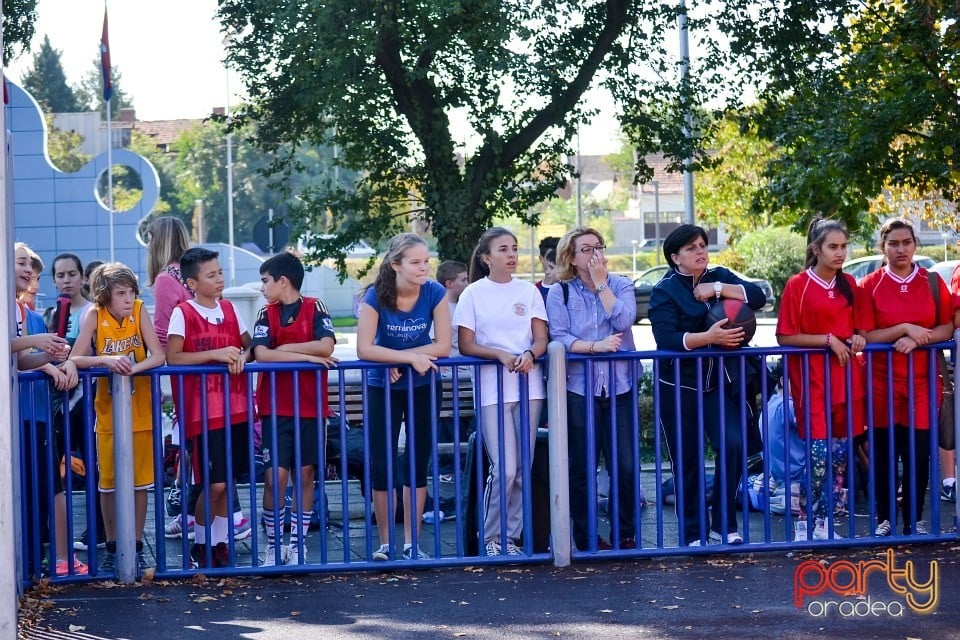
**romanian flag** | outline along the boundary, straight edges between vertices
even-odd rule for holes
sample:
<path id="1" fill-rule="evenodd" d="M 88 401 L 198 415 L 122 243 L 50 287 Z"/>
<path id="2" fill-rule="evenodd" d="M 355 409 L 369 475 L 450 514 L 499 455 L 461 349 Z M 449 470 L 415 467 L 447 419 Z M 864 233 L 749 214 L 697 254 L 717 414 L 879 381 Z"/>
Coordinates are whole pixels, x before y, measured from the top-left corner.
<path id="1" fill-rule="evenodd" d="M 107 11 L 105 6 L 102 33 L 100 47 L 101 67 L 103 78 L 103 94 L 105 102 L 109 102 L 112 96 L 112 80 L 110 56 L 108 36 L 108 24 Z"/>

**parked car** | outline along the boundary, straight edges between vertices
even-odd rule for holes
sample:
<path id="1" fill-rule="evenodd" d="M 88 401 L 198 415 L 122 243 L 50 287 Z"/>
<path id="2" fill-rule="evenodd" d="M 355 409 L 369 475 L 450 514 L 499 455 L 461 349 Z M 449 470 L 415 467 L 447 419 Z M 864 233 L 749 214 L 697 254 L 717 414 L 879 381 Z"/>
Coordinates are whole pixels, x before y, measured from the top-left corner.
<path id="1" fill-rule="evenodd" d="M 842 270 L 846 273 L 851 275 L 858 281 L 870 273 L 880 268 L 883 263 L 883 255 L 872 255 L 850 260 L 844 263 Z M 929 269 L 936 263 L 931 257 L 915 255 L 914 262 L 920 266 Z"/>
<path id="2" fill-rule="evenodd" d="M 952 276 L 958 265 L 960 265 L 960 260 L 949 260 L 945 261 L 936 262 L 932 267 L 924 267 L 929 270 L 937 272 L 941 276 L 948 286 L 951 282 Z"/>
<path id="3" fill-rule="evenodd" d="M 648 269 L 640 274 L 634 281 L 637 310 L 637 322 L 647 317 L 651 291 L 656 284 L 668 271 L 666 264 Z M 730 269 L 737 277 L 745 281 L 758 285 L 766 296 L 766 304 L 760 311 L 772 311 L 776 300 L 771 284 L 767 280 L 751 277 Z"/>

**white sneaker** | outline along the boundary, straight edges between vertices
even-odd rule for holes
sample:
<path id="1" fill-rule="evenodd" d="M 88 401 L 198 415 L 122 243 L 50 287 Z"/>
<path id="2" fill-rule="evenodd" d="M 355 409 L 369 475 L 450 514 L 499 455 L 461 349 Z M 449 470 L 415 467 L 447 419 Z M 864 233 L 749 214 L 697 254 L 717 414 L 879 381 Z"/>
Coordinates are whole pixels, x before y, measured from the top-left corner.
<path id="1" fill-rule="evenodd" d="M 804 518 L 804 520 L 799 520 L 794 524 L 795 528 L 795 533 L 794 542 L 805 542 L 809 540 L 807 526 L 807 522 Z"/>
<path id="2" fill-rule="evenodd" d="M 165 529 L 165 537 L 171 539 L 182 537 L 183 532 L 182 521 L 182 515 L 177 515 L 166 524 Z M 187 540 L 195 540 L 195 519 L 191 516 L 187 516 Z"/>
<path id="3" fill-rule="evenodd" d="M 413 545 L 405 545 L 402 556 L 404 560 L 425 559 L 430 559 L 431 556 L 418 547 L 414 548 Z M 416 552 L 416 557 L 414 557 L 414 549 Z"/>
<path id="4" fill-rule="evenodd" d="M 373 552 L 372 557 L 372 561 L 385 561 L 389 560 L 390 552 L 390 546 L 387 544 L 382 544 L 378 549 Z"/>
<path id="5" fill-rule="evenodd" d="M 884 520 L 878 524 L 875 530 L 875 536 L 881 537 L 885 537 L 891 535 L 892 529 L 891 524 L 889 520 Z"/>
<path id="6" fill-rule="evenodd" d="M 522 550 L 514 543 L 511 541 L 506 544 L 506 552 L 508 556 L 520 556 L 524 555 Z"/>
<path id="7" fill-rule="evenodd" d="M 915 523 L 911 532 L 915 535 L 929 535 L 929 531 L 928 526 L 926 521 L 920 520 Z"/>
<path id="8" fill-rule="evenodd" d="M 724 536 L 717 532 L 711 530 L 709 534 L 709 538 L 710 542 L 723 543 L 730 545 L 740 545 L 744 542 L 742 537 L 738 531 L 728 533 Z"/>
<path id="9" fill-rule="evenodd" d="M 819 519 L 817 519 L 816 525 L 813 531 L 813 540 L 823 541 L 824 540 L 835 540 L 844 539 L 844 537 L 837 532 L 837 527 L 835 524 L 833 533 L 831 537 L 826 521 Z"/>
<path id="10" fill-rule="evenodd" d="M 264 556 L 260 565 L 266 567 L 272 566 L 276 566 L 276 549 L 278 548 L 273 545 L 267 545 L 264 552 Z M 283 565 L 289 564 L 291 555 L 289 546 L 279 546 L 280 556 L 280 564 Z"/>
<path id="11" fill-rule="evenodd" d="M 498 556 L 502 554 L 502 550 L 501 546 L 496 540 L 491 540 L 486 543 L 485 548 L 485 552 L 487 556 Z"/>
<path id="12" fill-rule="evenodd" d="M 288 559 L 284 564 L 305 564 L 307 561 L 307 546 L 305 542 L 302 542 L 302 545 L 292 544 L 285 547 L 287 553 L 286 554 Z M 302 547 L 302 553 L 300 553 L 300 547 Z"/>

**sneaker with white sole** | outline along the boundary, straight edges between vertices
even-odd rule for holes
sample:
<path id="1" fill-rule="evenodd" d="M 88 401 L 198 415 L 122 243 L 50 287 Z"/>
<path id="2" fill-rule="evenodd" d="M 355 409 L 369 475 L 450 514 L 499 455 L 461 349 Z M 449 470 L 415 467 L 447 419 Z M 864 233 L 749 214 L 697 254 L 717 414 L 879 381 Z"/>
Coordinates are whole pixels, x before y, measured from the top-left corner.
<path id="1" fill-rule="evenodd" d="M 890 536 L 892 532 L 892 528 L 891 524 L 889 520 L 884 520 L 877 525 L 875 529 L 875 536 L 882 537 Z"/>
<path id="2" fill-rule="evenodd" d="M 511 541 L 506 544 L 506 552 L 508 556 L 520 556 L 524 555 L 523 552 L 514 542 Z"/>
<path id="3" fill-rule="evenodd" d="M 498 541 L 493 540 L 485 542 L 485 555 L 490 556 L 498 556 L 502 554 L 502 548 Z"/>
<path id="4" fill-rule="evenodd" d="M 234 541 L 241 541 L 246 540 L 252 537 L 252 526 L 250 520 L 244 517 L 239 522 L 234 524 Z"/>
<path id="5" fill-rule="evenodd" d="M 940 498 L 942 501 L 956 503 L 956 483 L 952 484 L 942 484 L 941 487 Z"/>
<path id="6" fill-rule="evenodd" d="M 930 533 L 927 522 L 922 520 L 918 520 L 914 525 L 912 529 L 912 534 L 917 535 L 929 535 Z"/>
<path id="7" fill-rule="evenodd" d="M 740 533 L 735 531 L 728 533 L 724 536 L 717 532 L 711 530 L 709 534 L 709 541 L 717 543 L 724 543 L 730 545 L 741 545 L 744 541 Z"/>
<path id="8" fill-rule="evenodd" d="M 265 549 L 261 565 L 265 567 L 273 566 L 277 566 L 276 555 L 277 547 L 273 545 L 267 545 Z M 283 565 L 289 564 L 290 558 L 290 550 L 288 546 L 283 545 L 279 547 L 280 557 L 280 564 Z"/>
<path id="9" fill-rule="evenodd" d="M 834 540 L 844 539 L 844 537 L 838 533 L 836 524 L 832 535 L 832 537 L 826 522 L 821 519 L 817 519 L 812 538 L 819 541 L 835 539 Z"/>
<path id="10" fill-rule="evenodd" d="M 170 539 L 183 537 L 183 515 L 178 515 L 169 521 L 165 527 L 165 537 Z M 195 519 L 191 516 L 187 516 L 187 540 L 195 540 Z"/>
<path id="11" fill-rule="evenodd" d="M 804 518 L 794 523 L 795 533 L 794 542 L 807 542 L 809 539 L 808 535 L 807 522 Z"/>
<path id="12" fill-rule="evenodd" d="M 416 548 L 412 545 L 405 545 L 402 556 L 404 560 L 425 559 L 429 559 L 432 557 L 417 546 Z M 414 556 L 414 552 L 416 552 L 416 557 Z"/>
<path id="13" fill-rule="evenodd" d="M 300 543 L 302 544 L 290 544 L 287 548 L 287 555 L 289 559 L 286 564 L 305 564 L 307 561 L 307 546 L 305 542 Z"/>
<path id="14" fill-rule="evenodd" d="M 372 556 L 372 560 L 377 562 L 388 561 L 390 558 L 390 548 L 389 544 L 382 544 L 378 549 L 373 552 Z"/>

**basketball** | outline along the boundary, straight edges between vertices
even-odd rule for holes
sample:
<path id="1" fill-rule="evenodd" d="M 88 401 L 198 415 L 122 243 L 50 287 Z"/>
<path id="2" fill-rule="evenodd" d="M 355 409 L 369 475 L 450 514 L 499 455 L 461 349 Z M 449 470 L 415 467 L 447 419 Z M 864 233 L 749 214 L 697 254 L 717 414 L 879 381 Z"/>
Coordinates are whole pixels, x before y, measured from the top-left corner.
<path id="1" fill-rule="evenodd" d="M 727 321 L 723 328 L 730 329 L 739 327 L 744 330 L 744 338 L 739 346 L 746 346 L 756 333 L 756 317 L 754 311 L 745 301 L 727 298 L 713 305 L 708 312 L 707 322 L 709 326 L 721 320 Z"/>

